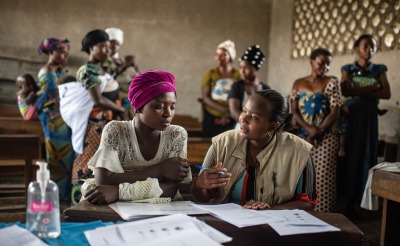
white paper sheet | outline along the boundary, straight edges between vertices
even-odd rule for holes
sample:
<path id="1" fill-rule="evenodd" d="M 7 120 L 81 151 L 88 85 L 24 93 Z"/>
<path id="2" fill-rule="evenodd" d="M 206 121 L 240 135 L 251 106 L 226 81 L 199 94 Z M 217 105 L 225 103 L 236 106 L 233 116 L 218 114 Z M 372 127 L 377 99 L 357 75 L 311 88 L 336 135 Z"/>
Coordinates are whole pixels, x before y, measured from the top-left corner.
<path id="1" fill-rule="evenodd" d="M 285 220 L 285 219 L 275 215 L 258 213 L 258 211 L 243 208 L 243 207 L 237 204 L 231 203 L 225 203 L 227 204 L 211 205 L 194 205 L 201 209 L 206 210 L 210 212 L 217 217 L 230 223 L 240 228 L 243 227 L 256 225 L 263 224 L 267 224 L 273 222 L 281 221 Z"/>
<path id="2" fill-rule="evenodd" d="M 46 246 L 47 244 L 42 241 L 37 237 L 29 231 L 16 225 L 15 225 L 2 229 L 0 229 L 0 245 L 15 246 Z"/>
<path id="3" fill-rule="evenodd" d="M 269 224 L 278 234 L 282 236 L 286 235 L 301 234 L 315 233 L 333 231 L 340 231 L 340 229 L 332 226 L 325 222 L 321 220 L 302 210 L 266 210 L 264 211 L 259 211 L 262 213 L 273 215 L 285 218 L 287 220 L 280 222 L 274 222 Z"/>
<path id="4" fill-rule="evenodd" d="M 163 241 L 163 245 L 220 245 L 219 243 L 229 242 L 233 238 L 228 237 L 196 219 L 185 215 L 176 214 L 174 215 L 159 217 L 143 220 L 119 224 L 98 228 L 93 230 L 85 231 L 85 235 L 91 245 L 101 246 L 110 245 L 160 245 L 159 242 Z"/>
<path id="5" fill-rule="evenodd" d="M 118 202 L 108 205 L 113 209 L 125 220 L 135 220 L 140 219 L 147 218 L 151 216 L 156 216 L 176 214 L 183 214 L 192 215 L 203 214 L 207 214 L 210 212 L 194 207 L 194 203 L 187 201 L 172 201 L 174 202 L 155 204 L 144 203 L 126 202 Z"/>

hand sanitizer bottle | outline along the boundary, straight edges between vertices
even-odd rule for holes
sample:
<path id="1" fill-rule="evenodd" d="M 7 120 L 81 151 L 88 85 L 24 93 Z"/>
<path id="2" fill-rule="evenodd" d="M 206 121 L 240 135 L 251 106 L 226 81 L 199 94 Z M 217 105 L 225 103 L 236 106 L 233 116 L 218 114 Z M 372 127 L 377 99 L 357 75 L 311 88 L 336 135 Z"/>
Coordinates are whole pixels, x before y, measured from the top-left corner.
<path id="1" fill-rule="evenodd" d="M 37 172 L 36 181 L 31 182 L 28 188 L 27 195 L 28 199 L 27 200 L 26 227 L 27 229 L 40 238 L 55 238 L 59 236 L 61 231 L 60 224 L 59 190 L 56 184 L 50 180 L 50 173 L 47 167 L 47 163 L 38 161 L 36 164 L 40 166 Z"/>

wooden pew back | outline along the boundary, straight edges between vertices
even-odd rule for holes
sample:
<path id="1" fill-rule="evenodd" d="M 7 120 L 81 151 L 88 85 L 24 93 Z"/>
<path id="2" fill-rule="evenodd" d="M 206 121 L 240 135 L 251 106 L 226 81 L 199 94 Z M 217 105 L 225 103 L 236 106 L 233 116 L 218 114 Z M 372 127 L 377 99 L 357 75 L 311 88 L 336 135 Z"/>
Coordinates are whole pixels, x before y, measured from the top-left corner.
<path id="1" fill-rule="evenodd" d="M 0 106 L 0 117 L 22 117 L 17 104 L 9 104 L 1 103 Z"/>
<path id="2" fill-rule="evenodd" d="M 211 139 L 209 138 L 188 137 L 187 152 L 187 154 L 188 162 L 192 165 L 202 164 L 208 150 L 211 145 Z"/>
<path id="3" fill-rule="evenodd" d="M 44 141 L 44 135 L 42 126 L 40 122 L 41 121 L 27 121 L 25 120 L 21 117 L 0 117 L 0 135 L 9 134 L 15 135 L 16 134 L 21 134 L 26 135 L 24 134 L 33 135 L 39 135 L 41 139 L 41 143 L 45 142 Z"/>
<path id="4" fill-rule="evenodd" d="M 189 138 L 190 137 L 202 137 L 202 128 L 200 123 L 198 119 L 188 115 L 175 115 L 171 123 L 175 125 L 177 125 L 181 126 L 187 130 Z"/>

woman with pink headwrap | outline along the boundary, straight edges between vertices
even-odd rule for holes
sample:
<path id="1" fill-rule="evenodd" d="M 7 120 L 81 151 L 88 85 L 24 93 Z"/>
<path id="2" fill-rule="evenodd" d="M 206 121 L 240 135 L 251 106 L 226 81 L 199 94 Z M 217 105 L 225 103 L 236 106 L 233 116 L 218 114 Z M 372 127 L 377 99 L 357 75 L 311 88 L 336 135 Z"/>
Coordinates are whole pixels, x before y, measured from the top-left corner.
<path id="1" fill-rule="evenodd" d="M 103 131 L 100 147 L 87 165 L 94 173 L 94 179 L 87 180 L 82 187 L 82 193 L 87 200 L 94 204 L 108 204 L 120 200 L 145 200 L 153 203 L 170 201 L 172 197 L 179 200 L 180 196 L 178 190 L 181 182 L 191 182 L 191 172 L 186 159 L 187 153 L 187 131 L 182 127 L 170 124 L 175 113 L 176 101 L 176 85 L 174 76 L 168 72 L 156 70 L 139 73 L 132 81 L 129 88 L 128 97 L 136 113 L 132 121 L 112 121 L 107 124 Z"/>

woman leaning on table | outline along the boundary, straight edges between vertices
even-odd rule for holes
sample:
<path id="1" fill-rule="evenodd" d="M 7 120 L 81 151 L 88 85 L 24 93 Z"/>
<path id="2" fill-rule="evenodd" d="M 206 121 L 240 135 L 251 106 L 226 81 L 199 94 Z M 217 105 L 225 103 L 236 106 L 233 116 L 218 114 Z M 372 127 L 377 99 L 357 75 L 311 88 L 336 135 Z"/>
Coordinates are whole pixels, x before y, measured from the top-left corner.
<path id="1" fill-rule="evenodd" d="M 240 130 L 232 130 L 214 137 L 203 164 L 203 168 L 193 185 L 192 190 L 194 197 L 200 202 L 206 202 L 212 204 L 230 202 L 241 204 L 246 208 L 255 209 L 294 209 L 313 210 L 316 200 L 315 172 L 313 162 L 310 156 L 312 145 L 298 137 L 282 130 L 291 119 L 287 99 L 274 90 L 262 90 L 250 96 L 239 118 Z"/>
<path id="2" fill-rule="evenodd" d="M 105 127 L 101 139 L 100 146 L 88 164 L 88 168 L 93 171 L 95 178 L 86 180 L 82 187 L 82 192 L 91 204 L 109 204 L 119 200 L 123 201 L 142 200 L 153 203 L 166 202 L 172 199 L 180 200 L 179 186 L 184 182 L 191 182 L 191 171 L 186 159 L 187 153 L 187 133 L 185 129 L 176 125 L 170 125 L 175 113 L 177 101 L 175 77 L 169 72 L 158 70 L 151 70 L 138 74 L 132 81 L 129 88 L 128 97 L 135 111 L 135 115 L 131 121 L 111 121 Z"/>

